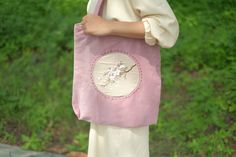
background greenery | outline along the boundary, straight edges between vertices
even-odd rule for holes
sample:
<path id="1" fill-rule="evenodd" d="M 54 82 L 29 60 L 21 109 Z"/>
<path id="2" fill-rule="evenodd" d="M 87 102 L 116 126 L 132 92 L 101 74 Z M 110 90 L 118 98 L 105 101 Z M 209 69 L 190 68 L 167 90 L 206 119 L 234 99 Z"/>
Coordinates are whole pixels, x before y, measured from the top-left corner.
<path id="1" fill-rule="evenodd" d="M 89 123 L 77 120 L 72 110 L 71 103 L 73 68 L 73 25 L 81 20 L 82 16 L 86 14 L 87 0 L 11 0 L 9 1 L 0 1 L 0 124 L 0 142 L 17 145 L 27 149 L 50 151 L 54 147 L 59 145 L 63 152 L 72 151 L 87 151 Z M 151 156 L 209 156 L 225 157 L 232 156 L 236 149 L 236 60 L 236 1 L 210 0 L 170 0 L 169 3 L 175 13 L 180 25 L 180 34 L 176 45 L 170 49 L 161 49 L 162 61 L 162 78 L 163 82 L 162 93 L 162 100 L 157 124 L 150 127 L 150 142 Z"/>

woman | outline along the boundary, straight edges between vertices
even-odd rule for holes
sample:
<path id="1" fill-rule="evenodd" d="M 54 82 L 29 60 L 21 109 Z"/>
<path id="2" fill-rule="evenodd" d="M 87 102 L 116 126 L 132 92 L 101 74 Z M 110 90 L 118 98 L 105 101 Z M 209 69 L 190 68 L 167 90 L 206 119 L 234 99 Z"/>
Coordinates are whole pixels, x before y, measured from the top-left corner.
<path id="1" fill-rule="evenodd" d="M 87 7 L 87 15 L 83 17 L 82 23 L 82 28 L 85 33 L 98 36 L 113 35 L 121 36 L 131 38 L 137 38 L 144 39 L 145 43 L 151 46 L 158 44 L 163 48 L 169 48 L 173 47 L 177 40 L 179 33 L 179 27 L 178 22 L 171 8 L 166 0 L 105 0 L 102 12 L 102 17 L 93 15 L 94 10 L 98 0 L 89 0 Z M 90 124 L 88 157 L 149 157 L 149 126 L 146 126 L 134 128 L 124 128 L 115 126 L 99 124 L 92 122 Z"/>

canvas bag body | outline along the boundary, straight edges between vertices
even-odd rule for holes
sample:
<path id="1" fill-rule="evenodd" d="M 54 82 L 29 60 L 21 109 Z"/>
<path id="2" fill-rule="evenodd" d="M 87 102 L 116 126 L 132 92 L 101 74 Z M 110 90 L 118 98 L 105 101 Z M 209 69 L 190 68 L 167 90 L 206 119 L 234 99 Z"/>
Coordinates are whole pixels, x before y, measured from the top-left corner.
<path id="1" fill-rule="evenodd" d="M 99 124 L 104 124 L 122 127 L 138 127 L 157 123 L 160 102 L 161 86 L 160 59 L 160 49 L 158 45 L 150 46 L 141 39 L 129 38 L 117 36 L 96 36 L 84 33 L 79 22 L 74 25 L 74 62 L 73 79 L 72 102 L 73 110 L 79 120 L 84 120 L 90 122 L 95 122 Z M 103 2 L 102 0 L 98 0 L 95 10 L 95 14 L 100 15 Z"/>

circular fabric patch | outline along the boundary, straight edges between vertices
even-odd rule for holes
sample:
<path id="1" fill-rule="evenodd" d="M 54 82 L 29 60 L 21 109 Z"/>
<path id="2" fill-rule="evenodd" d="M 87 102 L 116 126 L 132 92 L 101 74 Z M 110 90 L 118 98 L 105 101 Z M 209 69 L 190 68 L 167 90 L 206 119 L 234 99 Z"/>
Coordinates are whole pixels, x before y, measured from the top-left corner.
<path id="1" fill-rule="evenodd" d="M 96 59 L 93 69 L 92 74 L 93 81 L 98 90 L 103 93 L 109 96 L 124 96 L 128 95 L 134 90 L 135 90 L 138 85 L 140 77 L 139 73 L 139 69 L 138 66 L 132 57 L 127 54 L 119 52 L 110 52 Z"/>

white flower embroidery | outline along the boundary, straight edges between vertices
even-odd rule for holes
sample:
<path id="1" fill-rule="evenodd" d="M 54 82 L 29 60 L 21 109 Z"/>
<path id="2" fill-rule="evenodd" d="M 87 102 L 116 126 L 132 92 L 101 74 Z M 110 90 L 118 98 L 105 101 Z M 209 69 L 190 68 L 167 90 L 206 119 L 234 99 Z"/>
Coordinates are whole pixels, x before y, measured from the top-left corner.
<path id="1" fill-rule="evenodd" d="M 116 83 L 119 78 L 124 75 L 124 76 L 126 80 L 126 74 L 131 70 L 132 70 L 133 67 L 137 65 L 136 64 L 132 65 L 128 70 L 128 66 L 124 65 L 124 62 L 123 64 L 120 60 L 120 62 L 115 65 L 116 66 L 110 67 L 109 67 L 103 75 L 105 78 L 103 79 L 105 79 L 102 85 L 100 86 L 105 86 L 111 83 L 112 85 L 112 83 Z M 97 78 L 100 80 L 103 78 L 99 77 Z"/>

